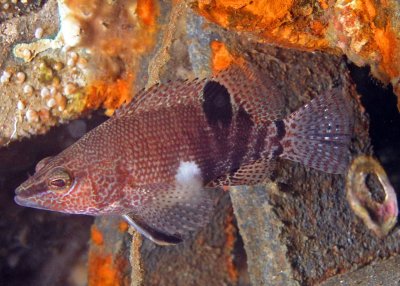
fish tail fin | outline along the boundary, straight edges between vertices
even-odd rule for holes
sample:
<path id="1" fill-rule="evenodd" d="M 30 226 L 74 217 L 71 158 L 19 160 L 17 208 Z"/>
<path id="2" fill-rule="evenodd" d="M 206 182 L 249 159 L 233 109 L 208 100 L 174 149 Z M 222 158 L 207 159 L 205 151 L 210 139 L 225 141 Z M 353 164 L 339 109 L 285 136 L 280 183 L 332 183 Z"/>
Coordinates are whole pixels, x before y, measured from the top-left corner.
<path id="1" fill-rule="evenodd" d="M 283 149 L 282 157 L 328 173 L 339 174 L 344 174 L 348 166 L 349 158 L 349 152 L 348 148 L 350 143 L 352 126 L 351 121 L 351 110 L 348 105 L 341 90 L 336 89 L 316 98 L 284 119 L 285 129 L 286 133 L 281 142 Z"/>

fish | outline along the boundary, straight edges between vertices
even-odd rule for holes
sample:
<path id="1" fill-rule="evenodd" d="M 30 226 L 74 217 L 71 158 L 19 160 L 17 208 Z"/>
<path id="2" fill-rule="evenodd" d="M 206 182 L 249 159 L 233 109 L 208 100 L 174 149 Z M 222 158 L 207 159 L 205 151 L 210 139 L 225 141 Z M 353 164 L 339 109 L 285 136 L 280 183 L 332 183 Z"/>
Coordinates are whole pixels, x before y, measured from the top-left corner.
<path id="1" fill-rule="evenodd" d="M 285 117 L 285 100 L 274 82 L 261 74 L 259 69 L 250 64 L 233 64 L 225 70 L 204 79 L 180 80 L 157 84 L 136 94 L 130 103 L 117 110 L 113 116 L 56 156 L 44 158 L 36 166 L 34 175 L 30 177 L 15 190 L 15 202 L 22 206 L 73 214 L 100 215 L 119 215 L 144 236 L 159 245 L 168 245 L 180 243 L 209 222 L 214 206 L 211 196 L 212 190 L 229 186 L 258 184 L 269 177 L 277 160 L 287 159 L 327 173 L 344 174 L 349 162 L 349 146 L 352 132 L 351 115 L 348 99 L 342 89 L 334 87 L 318 96 L 296 111 Z"/>

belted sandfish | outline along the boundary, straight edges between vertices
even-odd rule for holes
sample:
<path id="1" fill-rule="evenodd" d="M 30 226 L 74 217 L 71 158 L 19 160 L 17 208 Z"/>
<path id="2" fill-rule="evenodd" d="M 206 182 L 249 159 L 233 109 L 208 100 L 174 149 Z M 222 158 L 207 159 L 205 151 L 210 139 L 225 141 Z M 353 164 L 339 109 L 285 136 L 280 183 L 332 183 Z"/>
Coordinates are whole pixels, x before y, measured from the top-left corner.
<path id="1" fill-rule="evenodd" d="M 208 223 L 213 207 L 208 189 L 220 186 L 253 185 L 263 181 L 270 173 L 274 161 L 279 158 L 291 160 L 328 173 L 344 173 L 348 163 L 348 149 L 351 133 L 351 118 L 347 102 L 342 90 L 334 88 L 315 98 L 298 110 L 283 118 L 284 100 L 272 80 L 261 77 L 257 68 L 244 64 L 234 64 L 223 71 L 206 79 L 180 80 L 156 85 L 137 94 L 130 103 L 118 110 L 115 115 L 56 156 L 43 159 L 37 164 L 35 174 L 17 188 L 15 200 L 19 205 L 74 214 L 103 215 L 121 215 L 133 226 L 148 238 L 159 244 L 174 244 L 180 242 L 191 232 Z"/>

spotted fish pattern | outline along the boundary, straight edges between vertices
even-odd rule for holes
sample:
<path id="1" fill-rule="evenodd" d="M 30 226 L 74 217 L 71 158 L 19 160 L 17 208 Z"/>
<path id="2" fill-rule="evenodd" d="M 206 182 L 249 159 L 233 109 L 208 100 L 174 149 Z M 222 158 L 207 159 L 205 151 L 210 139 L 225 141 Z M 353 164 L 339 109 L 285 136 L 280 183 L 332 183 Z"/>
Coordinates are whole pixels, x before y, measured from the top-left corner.
<path id="1" fill-rule="evenodd" d="M 95 215 L 121 215 L 134 227 L 148 238 L 159 244 L 174 244 L 183 240 L 192 232 L 208 222 L 213 206 L 209 191 L 216 187 L 238 185 L 252 185 L 263 181 L 270 173 L 277 158 L 289 159 L 328 173 L 344 173 L 348 163 L 348 149 L 351 133 L 350 114 L 343 91 L 335 88 L 318 97 L 287 117 L 283 119 L 284 100 L 272 82 L 260 76 L 256 69 L 244 64 L 236 64 L 210 78 L 158 84 L 137 94 L 131 103 L 117 111 L 113 117 L 87 134 L 73 145 L 56 156 L 45 159 L 38 163 L 35 174 L 17 188 L 15 200 L 19 205 L 68 213 Z"/>

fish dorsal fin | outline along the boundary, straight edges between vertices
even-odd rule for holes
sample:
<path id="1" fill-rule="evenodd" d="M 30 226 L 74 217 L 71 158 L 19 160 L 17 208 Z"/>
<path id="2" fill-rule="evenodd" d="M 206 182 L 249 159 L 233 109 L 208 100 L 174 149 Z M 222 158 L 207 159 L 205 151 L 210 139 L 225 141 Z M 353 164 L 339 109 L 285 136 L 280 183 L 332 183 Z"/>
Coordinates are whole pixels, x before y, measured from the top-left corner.
<path id="1" fill-rule="evenodd" d="M 266 159 L 260 159 L 256 161 L 242 166 L 238 169 L 223 176 L 222 176 L 206 185 L 209 187 L 216 187 L 233 186 L 246 185 L 251 186 L 259 184 L 268 178 L 271 174 L 275 167 L 275 161 Z"/>
<path id="2" fill-rule="evenodd" d="M 188 104 L 198 103 L 204 83 L 207 79 L 194 79 L 192 80 L 178 80 L 165 83 L 158 83 L 147 89 L 144 89 L 138 92 L 133 98 L 131 102 L 116 111 L 116 116 L 124 116 L 133 114 L 137 114 L 143 111 L 146 111 L 150 109 L 155 110 L 160 107 L 165 108 L 179 103 Z"/>
<path id="3" fill-rule="evenodd" d="M 158 244 L 175 244 L 188 237 L 190 233 L 198 229 L 208 223 L 213 208 L 213 204 L 210 195 L 209 190 L 205 190 L 202 183 L 200 174 L 196 168 L 191 166 L 184 162 L 184 167 L 182 172 L 178 171 L 175 184 L 168 184 L 158 183 L 143 185 L 132 189 L 131 198 L 141 196 L 140 202 L 131 201 L 132 211 L 123 216 L 131 225 L 148 238 Z"/>
<path id="4" fill-rule="evenodd" d="M 259 70 L 248 63 L 240 62 L 232 64 L 226 69 L 216 74 L 212 79 L 224 85 L 228 90 L 229 94 L 233 97 L 234 101 L 245 109 L 254 119 L 256 123 L 277 120 L 283 118 L 284 104 L 284 98 L 269 78 L 261 75 Z"/>
<path id="5" fill-rule="evenodd" d="M 254 67 L 247 63 L 242 63 L 238 62 L 231 65 L 226 69 L 209 78 L 189 80 L 179 80 L 156 84 L 148 89 L 141 91 L 135 95 L 130 103 L 116 111 L 116 116 L 122 116 L 141 113 L 141 111 L 154 110 L 180 104 L 199 104 L 199 99 L 202 95 L 207 81 L 216 81 L 224 86 L 235 103 L 245 109 L 248 114 L 250 114 L 256 123 L 271 121 L 283 118 L 282 113 L 284 109 L 284 99 L 276 87 L 269 78 L 261 76 L 260 72 Z"/>

